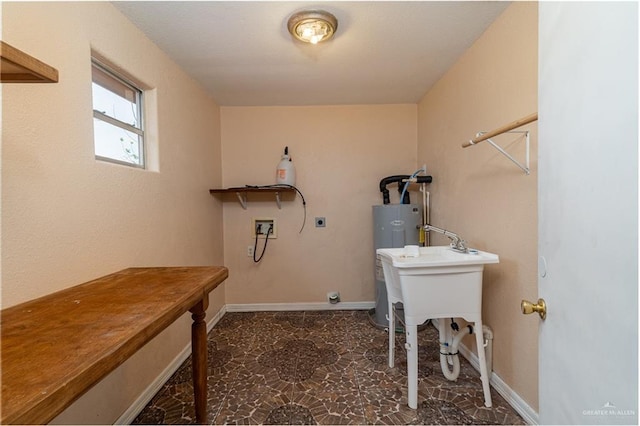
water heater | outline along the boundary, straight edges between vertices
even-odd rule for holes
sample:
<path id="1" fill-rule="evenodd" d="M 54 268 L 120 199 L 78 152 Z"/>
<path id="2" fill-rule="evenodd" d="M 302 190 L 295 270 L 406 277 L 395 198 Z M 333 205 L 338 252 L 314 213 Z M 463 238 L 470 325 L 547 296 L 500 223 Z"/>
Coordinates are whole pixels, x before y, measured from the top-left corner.
<path id="1" fill-rule="evenodd" d="M 419 245 L 419 230 L 422 224 L 422 206 L 415 204 L 385 204 L 373 206 L 374 242 L 375 273 L 376 293 L 376 304 L 371 318 L 376 325 L 382 328 L 388 326 L 388 303 L 387 294 L 381 262 L 376 256 L 375 251 L 379 248 L 401 248 L 407 245 Z"/>

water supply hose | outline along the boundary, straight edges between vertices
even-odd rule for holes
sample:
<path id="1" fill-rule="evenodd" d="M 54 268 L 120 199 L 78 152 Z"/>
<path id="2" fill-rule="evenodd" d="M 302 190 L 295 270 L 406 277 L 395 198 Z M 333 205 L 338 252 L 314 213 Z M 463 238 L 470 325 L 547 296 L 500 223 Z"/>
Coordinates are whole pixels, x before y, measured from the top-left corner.
<path id="1" fill-rule="evenodd" d="M 254 245 L 253 258 L 254 263 L 259 263 L 263 257 L 265 253 L 269 238 L 269 235 L 273 233 L 273 225 L 270 225 L 266 235 L 265 242 L 263 247 L 262 252 L 258 258 L 256 259 L 257 250 L 258 236 L 258 232 L 256 232 L 255 243 Z M 258 225 L 258 230 L 260 227 L 260 225 Z"/>
<path id="2" fill-rule="evenodd" d="M 411 181 L 407 180 L 402 191 L 400 198 L 400 203 L 404 205 L 404 200 L 405 194 Z M 409 179 L 415 179 L 417 175 L 421 172 L 422 172 L 426 173 L 426 169 L 420 168 L 420 169 L 414 172 Z"/>

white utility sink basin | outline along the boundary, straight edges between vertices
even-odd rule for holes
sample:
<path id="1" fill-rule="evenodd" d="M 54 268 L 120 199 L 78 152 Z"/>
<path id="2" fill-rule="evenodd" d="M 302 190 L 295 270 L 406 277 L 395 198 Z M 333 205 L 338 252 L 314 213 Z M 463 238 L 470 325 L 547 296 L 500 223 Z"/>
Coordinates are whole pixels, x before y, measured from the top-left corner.
<path id="1" fill-rule="evenodd" d="M 497 255 L 485 252 L 474 250 L 469 253 L 462 253 L 455 251 L 448 246 L 433 246 L 429 247 L 418 247 L 419 256 L 406 256 L 407 250 L 403 248 L 379 249 L 378 254 L 383 255 L 391 260 L 394 266 L 401 268 L 413 268 L 417 266 L 424 266 L 428 267 L 458 265 L 467 265 L 491 263 L 498 263 L 499 259 Z"/>
<path id="2" fill-rule="evenodd" d="M 395 321 L 393 313 L 393 303 L 402 302 L 404 306 L 409 390 L 408 395 L 408 405 L 412 408 L 417 408 L 417 326 L 423 324 L 427 319 L 460 317 L 475 324 L 476 338 L 486 407 L 491 407 L 491 398 L 489 390 L 489 381 L 483 345 L 481 312 L 482 302 L 482 274 L 485 264 L 499 263 L 499 257 L 495 254 L 473 250 L 469 253 L 460 253 L 453 250 L 448 246 L 435 246 L 433 247 L 420 247 L 416 256 L 411 256 L 412 251 L 402 248 L 378 249 L 377 253 L 382 263 L 389 303 L 389 365 L 393 368 L 393 349 L 395 345 Z M 443 325 L 440 329 L 441 343 L 445 340 L 445 329 Z M 442 325 L 446 321 L 439 321 Z"/>

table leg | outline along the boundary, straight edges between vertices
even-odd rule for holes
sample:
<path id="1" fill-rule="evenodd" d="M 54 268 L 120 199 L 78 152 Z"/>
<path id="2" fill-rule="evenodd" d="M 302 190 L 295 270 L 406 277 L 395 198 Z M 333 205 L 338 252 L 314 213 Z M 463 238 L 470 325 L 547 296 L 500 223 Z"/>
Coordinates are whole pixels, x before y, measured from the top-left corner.
<path id="1" fill-rule="evenodd" d="M 205 318 L 208 305 L 208 295 L 205 295 L 202 300 L 190 309 L 193 321 L 192 328 L 192 366 L 196 420 L 198 424 L 207 424 L 207 338 Z"/>

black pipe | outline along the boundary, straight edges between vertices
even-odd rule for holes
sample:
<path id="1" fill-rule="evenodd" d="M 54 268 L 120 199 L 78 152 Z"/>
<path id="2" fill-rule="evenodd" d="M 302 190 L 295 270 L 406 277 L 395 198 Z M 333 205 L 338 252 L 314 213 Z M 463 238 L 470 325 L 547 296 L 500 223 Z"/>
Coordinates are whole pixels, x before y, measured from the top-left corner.
<path id="1" fill-rule="evenodd" d="M 432 181 L 432 176 L 417 176 L 416 179 L 417 179 L 417 183 L 431 183 Z"/>
<path id="2" fill-rule="evenodd" d="M 385 187 L 390 184 L 396 182 L 400 182 L 404 179 L 410 178 L 410 175 L 392 175 L 394 176 L 389 176 L 382 179 L 379 184 L 380 190 L 383 196 L 383 204 L 389 204 L 390 202 L 389 190 Z M 400 184 L 399 187 L 400 189 Z"/>
<path id="3" fill-rule="evenodd" d="M 383 204 L 389 204 L 390 202 L 389 190 L 387 189 L 387 185 L 397 182 L 398 184 L 398 191 L 401 196 L 403 189 L 406 182 L 402 181 L 412 178 L 410 175 L 394 175 L 383 178 L 378 185 L 383 196 Z M 417 183 L 432 183 L 432 176 L 416 176 Z M 404 199 L 399 202 L 402 204 L 410 204 L 410 200 L 409 191 L 405 193 Z"/>

